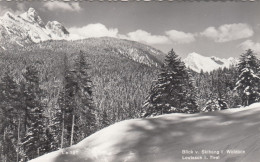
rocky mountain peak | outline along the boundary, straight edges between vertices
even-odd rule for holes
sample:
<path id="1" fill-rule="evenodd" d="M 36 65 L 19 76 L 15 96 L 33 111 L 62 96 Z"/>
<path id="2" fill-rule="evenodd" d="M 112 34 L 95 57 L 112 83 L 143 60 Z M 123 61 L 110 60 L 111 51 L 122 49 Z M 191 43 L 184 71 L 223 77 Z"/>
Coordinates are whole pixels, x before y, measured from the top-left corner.
<path id="1" fill-rule="evenodd" d="M 60 36 L 65 35 L 63 34 L 67 35 L 69 34 L 69 33 L 65 27 L 60 23 L 56 21 L 48 21 L 47 25 L 46 23 L 46 28 L 50 30 L 56 34 Z"/>
<path id="2" fill-rule="evenodd" d="M 13 18 L 14 16 L 11 12 L 7 11 L 4 15 L 3 17 L 6 17 Z"/>
<path id="3" fill-rule="evenodd" d="M 20 15 L 22 18 L 32 23 L 37 23 L 39 26 L 44 27 L 45 25 L 38 13 L 34 8 L 29 8 L 28 11 Z"/>
<path id="4" fill-rule="evenodd" d="M 39 16 L 35 9 L 33 8 L 29 8 L 27 12 L 28 14 L 29 15 L 33 17 L 38 17 Z"/>
<path id="5" fill-rule="evenodd" d="M 9 12 L 5 13 L 5 15 L 1 17 L 0 18 L 0 46 L 5 47 L 5 48 L 11 44 L 17 44 L 21 46 L 32 43 L 38 43 L 43 42 L 49 40 L 71 40 L 70 35 L 66 28 L 60 23 L 56 21 L 49 21 L 46 26 L 44 22 L 43 22 L 37 11 L 33 8 L 29 8 L 26 12 L 20 15 L 16 15 Z"/>

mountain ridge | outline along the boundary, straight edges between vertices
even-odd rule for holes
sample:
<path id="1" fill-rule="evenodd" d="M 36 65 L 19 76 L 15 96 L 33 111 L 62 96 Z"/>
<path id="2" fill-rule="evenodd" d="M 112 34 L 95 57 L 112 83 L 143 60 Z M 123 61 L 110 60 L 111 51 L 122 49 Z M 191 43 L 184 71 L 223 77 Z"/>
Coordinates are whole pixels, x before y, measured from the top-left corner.
<path id="1" fill-rule="evenodd" d="M 33 8 L 29 8 L 28 11 L 17 16 L 7 11 L 0 19 L 0 50 L 6 50 L 12 48 L 16 45 L 23 47 L 27 45 L 37 43 L 41 43 L 46 41 L 59 40 L 74 41 L 87 39 L 89 38 L 82 38 L 79 36 L 71 34 L 60 22 L 56 21 L 49 21 L 45 24 L 36 10 Z M 99 38 L 91 39 L 100 42 L 104 42 L 99 44 L 96 46 L 102 48 L 103 44 L 110 46 L 108 51 L 112 50 L 112 52 L 118 53 L 135 61 L 141 63 L 151 66 L 158 66 L 162 64 L 164 59 L 165 55 L 164 53 L 148 45 L 133 41 L 124 39 L 103 37 Z M 234 58 L 224 59 L 219 58 L 214 56 L 210 57 L 203 56 L 194 52 L 189 54 L 185 59 L 182 59 L 186 66 L 194 71 L 199 73 L 202 69 L 205 72 L 209 72 L 219 68 L 229 67 L 238 63 L 238 60 Z M 109 43 L 110 40 L 113 43 Z M 122 46 L 118 46 L 119 43 Z M 98 41 L 96 40 L 101 39 Z"/>
<path id="2" fill-rule="evenodd" d="M 228 68 L 235 65 L 239 62 L 238 59 L 231 57 L 227 59 L 214 56 L 209 56 L 211 57 L 201 55 L 195 52 L 191 52 L 193 53 L 189 53 L 188 55 L 183 61 L 187 67 L 198 73 L 202 71 L 205 72 L 210 72 L 219 68 Z"/>

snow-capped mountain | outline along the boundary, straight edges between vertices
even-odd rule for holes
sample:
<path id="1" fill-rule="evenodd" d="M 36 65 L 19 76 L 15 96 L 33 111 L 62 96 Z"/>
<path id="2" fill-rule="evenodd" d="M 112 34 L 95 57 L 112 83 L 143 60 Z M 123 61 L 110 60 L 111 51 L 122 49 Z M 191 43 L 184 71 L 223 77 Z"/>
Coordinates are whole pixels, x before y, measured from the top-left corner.
<path id="1" fill-rule="evenodd" d="M 28 8 L 30 9 L 26 12 L 20 15 L 15 15 L 9 12 L 7 12 L 1 17 L 0 18 L 0 45 L 3 50 L 8 44 L 17 44 L 21 46 L 22 46 L 29 43 L 37 43 L 42 42 L 48 40 L 58 40 L 67 39 L 65 40 L 71 39 L 69 33 L 65 27 L 60 23 L 56 21 L 48 22 L 46 25 L 36 11 L 36 10 L 32 8 Z"/>
<path id="2" fill-rule="evenodd" d="M 205 72 L 209 72 L 219 68 L 223 68 L 225 67 L 229 68 L 231 65 L 235 65 L 238 63 L 238 59 L 231 57 L 227 59 L 221 58 L 223 59 L 213 56 L 209 57 L 203 56 L 197 53 L 193 52 L 193 53 L 188 54 L 188 56 L 183 60 L 186 66 L 193 70 L 197 72 L 199 72 L 202 70 Z"/>
<path id="3" fill-rule="evenodd" d="M 100 38 L 91 38 L 84 40 L 80 36 L 71 34 L 68 31 L 62 24 L 56 21 L 50 21 L 45 24 L 35 9 L 29 7 L 28 11 L 20 15 L 15 15 L 9 12 L 5 13 L 5 15 L 0 18 L 0 50 L 12 49 L 13 46 L 24 46 L 30 44 L 36 44 L 40 43 L 49 40 L 80 40 L 75 42 L 71 44 L 75 44 L 79 43 L 81 47 L 82 46 L 86 47 L 87 46 L 95 51 L 98 49 L 106 52 L 118 54 L 140 63 L 145 64 L 149 66 L 159 66 L 164 55 L 162 52 L 151 47 L 137 42 L 119 39 L 106 37 Z M 51 46 L 48 41 L 48 46 L 45 47 Z"/>

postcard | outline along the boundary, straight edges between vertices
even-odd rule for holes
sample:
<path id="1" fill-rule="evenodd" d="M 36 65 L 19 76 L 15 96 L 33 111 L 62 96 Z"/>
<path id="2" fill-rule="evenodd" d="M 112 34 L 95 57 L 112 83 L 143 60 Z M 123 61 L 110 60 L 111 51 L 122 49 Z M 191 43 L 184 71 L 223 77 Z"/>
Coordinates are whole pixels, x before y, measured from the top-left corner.
<path id="1" fill-rule="evenodd" d="M 71 0 L 36 1 L 30 0 L 0 0 L 0 162 L 177 162 L 259 162 L 260 156 L 260 21 L 260 4 L 258 0 L 235 1 L 137 0 L 84 0 L 77 1 Z"/>

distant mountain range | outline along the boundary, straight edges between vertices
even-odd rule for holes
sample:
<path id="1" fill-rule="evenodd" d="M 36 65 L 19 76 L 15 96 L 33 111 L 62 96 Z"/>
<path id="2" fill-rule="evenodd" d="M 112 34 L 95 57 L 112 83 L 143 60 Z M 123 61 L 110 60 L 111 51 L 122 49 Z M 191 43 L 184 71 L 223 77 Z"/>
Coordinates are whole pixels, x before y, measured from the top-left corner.
<path id="1" fill-rule="evenodd" d="M 238 63 L 238 59 L 231 57 L 227 59 L 223 59 L 213 56 L 209 57 L 203 56 L 197 53 L 193 52 L 193 53 L 188 54 L 188 56 L 184 59 L 183 60 L 186 66 L 193 70 L 193 71 L 200 72 L 201 70 L 205 72 L 209 72 L 219 68 L 223 68 L 225 67 L 229 68 L 230 66 L 235 65 Z"/>
<path id="2" fill-rule="evenodd" d="M 28 11 L 20 15 L 15 15 L 9 12 L 5 13 L 4 16 L 0 17 L 0 49 L 5 50 L 9 47 L 15 45 L 23 46 L 36 43 L 40 43 L 45 41 L 54 40 L 74 40 L 83 39 L 78 36 L 69 33 L 69 31 L 60 23 L 56 21 L 50 21 L 45 24 L 35 9 L 29 7 Z M 91 46 L 95 45 L 95 48 L 102 48 L 103 50 L 107 50 L 107 52 L 114 52 L 129 58 L 137 62 L 145 64 L 151 66 L 159 66 L 162 62 L 165 56 L 163 52 L 147 45 L 132 41 L 112 38 L 106 38 L 97 38 L 89 39 L 84 43 L 92 43 Z M 183 60 L 187 67 L 199 73 L 202 69 L 205 72 L 209 72 L 215 69 L 226 67 L 237 64 L 238 60 L 234 58 L 225 59 L 221 59 L 214 56 L 210 57 L 206 57 L 196 53 L 191 53 Z"/>

